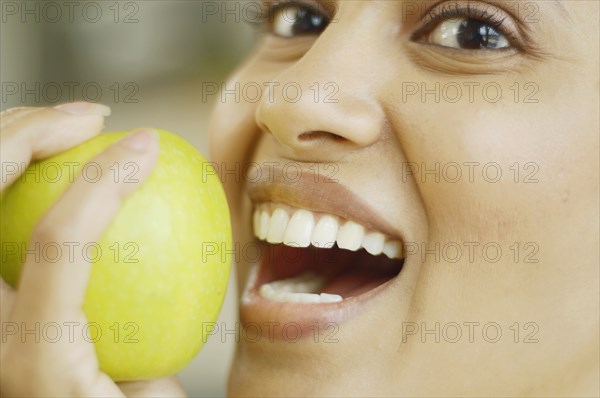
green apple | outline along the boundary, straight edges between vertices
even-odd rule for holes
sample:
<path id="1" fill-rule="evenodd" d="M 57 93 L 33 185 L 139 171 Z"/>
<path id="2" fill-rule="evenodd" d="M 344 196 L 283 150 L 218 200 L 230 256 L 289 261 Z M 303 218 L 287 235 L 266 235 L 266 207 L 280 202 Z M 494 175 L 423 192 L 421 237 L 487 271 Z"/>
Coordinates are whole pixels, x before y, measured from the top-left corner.
<path id="1" fill-rule="evenodd" d="M 231 257 L 224 254 L 226 248 L 231 248 L 231 226 L 228 206 L 221 183 L 209 162 L 189 143 L 175 134 L 159 130 L 160 154 L 155 169 L 145 182 L 127 198 L 100 241 L 84 248 L 85 241 L 72 250 L 85 250 L 93 265 L 83 309 L 88 323 L 73 328 L 75 334 L 82 333 L 88 340 L 94 342 L 101 369 L 117 381 L 158 378 L 177 372 L 196 355 L 209 335 L 222 305 L 229 277 Z M 75 177 L 85 174 L 88 181 L 97 178 L 97 169 L 86 165 L 92 157 L 128 133 L 119 132 L 102 134 L 59 155 L 31 164 L 24 174 L 3 194 L 0 203 L 0 238 L 2 245 L 1 275 L 9 284 L 16 286 L 26 250 L 32 251 L 27 246 L 35 226 L 47 209 L 58 199 Z M 111 168 L 112 178 L 135 179 L 137 166 L 132 164 Z M 59 248 L 63 257 L 69 255 L 69 246 L 59 244 L 36 255 L 56 256 Z"/>

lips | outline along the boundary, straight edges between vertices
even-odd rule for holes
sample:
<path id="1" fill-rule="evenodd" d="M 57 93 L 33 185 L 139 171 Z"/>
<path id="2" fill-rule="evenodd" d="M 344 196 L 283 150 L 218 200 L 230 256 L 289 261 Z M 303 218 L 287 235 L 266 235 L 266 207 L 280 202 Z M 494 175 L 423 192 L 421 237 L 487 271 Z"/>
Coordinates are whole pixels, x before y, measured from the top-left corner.
<path id="1" fill-rule="evenodd" d="M 248 192 L 254 204 L 251 220 L 253 233 L 261 248 L 260 259 L 252 271 L 242 299 L 241 314 L 242 322 L 294 322 L 311 328 L 320 322 L 338 321 L 364 308 L 371 299 L 386 289 L 387 285 L 400 274 L 403 264 L 403 254 L 401 234 L 354 194 L 341 184 L 312 176 L 290 184 L 282 180 L 260 181 L 249 184 Z"/>

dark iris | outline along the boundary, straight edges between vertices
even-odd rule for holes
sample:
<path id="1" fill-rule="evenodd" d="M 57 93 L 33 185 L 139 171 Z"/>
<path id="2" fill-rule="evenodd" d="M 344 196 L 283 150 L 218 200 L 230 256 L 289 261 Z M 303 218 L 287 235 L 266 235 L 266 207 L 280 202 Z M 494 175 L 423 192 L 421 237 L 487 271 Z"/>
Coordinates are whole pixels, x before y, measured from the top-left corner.
<path id="1" fill-rule="evenodd" d="M 318 34 L 322 32 L 327 26 L 328 22 L 326 18 L 321 14 L 309 8 L 303 7 L 298 7 L 296 18 L 292 29 L 294 34 L 302 35 L 303 34 Z"/>
<path id="2" fill-rule="evenodd" d="M 460 47 L 466 49 L 497 48 L 502 36 L 501 34 L 497 32 L 494 28 L 487 23 L 472 19 L 465 19 L 460 24 L 457 35 L 457 41 Z"/>

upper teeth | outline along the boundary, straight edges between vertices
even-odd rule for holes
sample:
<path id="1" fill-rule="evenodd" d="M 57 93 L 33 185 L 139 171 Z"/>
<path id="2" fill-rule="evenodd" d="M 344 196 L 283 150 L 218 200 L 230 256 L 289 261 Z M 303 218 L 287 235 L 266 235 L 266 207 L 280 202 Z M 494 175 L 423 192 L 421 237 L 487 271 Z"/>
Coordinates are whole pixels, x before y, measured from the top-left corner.
<path id="1" fill-rule="evenodd" d="M 297 209 L 290 215 L 288 211 L 282 207 L 275 206 L 273 211 L 269 212 L 268 206 L 263 204 L 255 208 L 253 218 L 254 233 L 257 238 L 272 243 L 282 243 L 289 246 L 298 247 L 307 247 L 311 245 L 321 248 L 331 248 L 336 242 L 339 248 L 355 251 L 362 247 L 368 252 L 373 255 L 385 254 L 388 258 L 402 258 L 402 246 L 399 240 L 395 240 L 379 231 L 366 231 L 365 227 L 353 221 L 343 220 L 336 216 L 324 214 L 318 216 L 314 213 L 305 209 Z"/>

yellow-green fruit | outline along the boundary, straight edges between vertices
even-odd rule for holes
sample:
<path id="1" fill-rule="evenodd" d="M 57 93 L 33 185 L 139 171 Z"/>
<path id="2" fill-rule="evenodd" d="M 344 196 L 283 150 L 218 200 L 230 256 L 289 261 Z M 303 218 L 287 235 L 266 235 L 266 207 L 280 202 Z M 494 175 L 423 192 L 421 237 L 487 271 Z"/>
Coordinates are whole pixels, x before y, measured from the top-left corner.
<path id="1" fill-rule="evenodd" d="M 1 275 L 11 285 L 16 286 L 23 260 L 35 261 L 36 257 L 52 261 L 59 254 L 61 260 L 68 260 L 70 247 L 86 256 L 94 263 L 84 304 L 88 324 L 71 327 L 76 337 L 83 335 L 94 342 L 102 370 L 118 381 L 155 378 L 173 374 L 186 365 L 198 352 L 207 338 L 222 306 L 230 270 L 230 256 L 224 255 L 224 249 L 231 249 L 231 230 L 228 206 L 220 180 L 206 159 L 191 144 L 174 134 L 160 130 L 160 154 L 155 169 L 147 180 L 125 200 L 116 217 L 99 242 L 81 242 L 76 246 L 58 242 L 52 247 L 27 248 L 34 226 L 46 211 L 60 196 L 74 178 L 96 179 L 98 170 L 92 163 L 85 166 L 94 156 L 111 144 L 124 137 L 127 133 L 105 133 L 61 154 L 32 164 L 2 196 L 0 203 Z M 126 181 L 136 180 L 137 165 L 118 164 L 110 170 L 111 178 Z M 69 325 L 60 325 L 63 339 L 68 339 Z M 54 328 L 51 338 L 56 338 Z"/>

